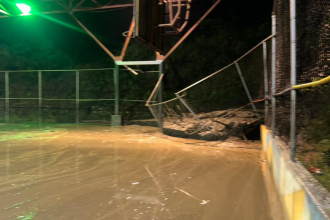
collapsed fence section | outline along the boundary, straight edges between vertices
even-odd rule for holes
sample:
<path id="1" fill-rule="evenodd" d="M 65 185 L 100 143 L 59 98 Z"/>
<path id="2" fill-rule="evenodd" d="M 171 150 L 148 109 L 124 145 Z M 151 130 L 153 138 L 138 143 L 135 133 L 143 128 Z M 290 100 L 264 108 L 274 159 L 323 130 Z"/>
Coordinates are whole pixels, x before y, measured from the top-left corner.
<path id="1" fill-rule="evenodd" d="M 270 36 L 249 51 L 234 62 L 186 88 L 176 93 L 179 100 L 190 110 L 191 114 L 195 116 L 205 129 L 209 129 L 218 139 L 224 139 L 232 135 L 245 139 L 250 130 L 256 129 L 256 125 L 266 120 L 265 113 L 267 112 L 267 120 L 269 120 L 269 111 L 268 92 L 269 84 L 264 79 L 269 77 L 270 63 L 267 57 L 271 54 L 267 50 L 269 47 L 271 36 Z M 199 133 L 198 128 L 192 133 Z M 242 132 L 238 132 L 241 128 Z"/>
<path id="2" fill-rule="evenodd" d="M 164 102 L 151 104 L 148 102 L 156 99 L 162 77 L 160 78 L 148 100 L 146 105 L 150 110 L 159 125 L 166 134 L 176 134 L 180 136 L 191 137 L 212 140 L 226 139 L 232 136 L 247 139 L 260 138 L 249 135 L 258 129 L 259 124 L 265 120 L 270 118 L 269 99 L 268 91 L 269 87 L 268 79 L 270 76 L 271 64 L 270 60 L 271 52 L 269 51 L 271 35 L 234 62 L 180 91 L 176 93 L 176 97 Z"/>
<path id="3" fill-rule="evenodd" d="M 148 107 L 153 114 L 159 124 L 161 124 L 164 133 L 171 135 L 183 137 L 193 137 L 196 135 L 196 131 L 203 132 L 203 136 L 211 135 L 207 127 L 200 123 L 200 119 L 196 118 L 192 112 L 187 108 L 179 98 L 174 98 L 167 101 L 148 105 Z"/>
<path id="4" fill-rule="evenodd" d="M 210 131 L 201 122 L 201 121 L 194 113 L 187 104 L 183 101 L 182 97 L 178 97 L 162 102 L 157 102 L 157 98 L 160 94 L 161 86 L 164 74 L 161 74 L 156 84 L 145 105 L 150 111 L 157 123 L 164 133 L 171 135 L 185 137 L 189 137 L 196 133 L 196 129 L 199 131 L 206 130 Z"/>

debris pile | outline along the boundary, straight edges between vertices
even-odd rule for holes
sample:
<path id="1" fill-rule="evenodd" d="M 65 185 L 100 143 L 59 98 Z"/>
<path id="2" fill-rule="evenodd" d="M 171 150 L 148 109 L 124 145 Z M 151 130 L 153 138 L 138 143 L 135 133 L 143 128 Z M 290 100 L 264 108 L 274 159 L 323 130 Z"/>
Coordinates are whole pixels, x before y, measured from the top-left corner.
<path id="1" fill-rule="evenodd" d="M 200 120 L 196 119 L 194 116 L 187 114 L 183 117 L 170 117 L 164 118 L 163 126 L 165 134 L 178 137 L 191 138 L 205 140 L 225 140 L 229 138 L 236 137 L 242 139 L 247 139 L 249 133 L 256 132 L 256 128 L 259 131 L 260 122 L 263 121 L 258 118 L 256 113 L 252 111 L 246 110 L 235 111 L 229 110 L 222 111 L 216 111 L 208 113 L 203 113 L 198 115 Z"/>

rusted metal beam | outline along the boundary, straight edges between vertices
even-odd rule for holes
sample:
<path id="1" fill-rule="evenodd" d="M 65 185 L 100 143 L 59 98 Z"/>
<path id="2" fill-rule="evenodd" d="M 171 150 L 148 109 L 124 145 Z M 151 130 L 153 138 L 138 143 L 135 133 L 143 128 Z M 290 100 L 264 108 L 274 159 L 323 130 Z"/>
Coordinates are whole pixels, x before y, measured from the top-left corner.
<path id="1" fill-rule="evenodd" d="M 129 7 L 133 7 L 133 4 L 119 4 L 115 5 L 101 6 L 97 7 L 83 8 L 77 8 L 72 10 L 72 12 L 85 11 L 102 10 L 111 9 L 120 8 Z"/>
<path id="2" fill-rule="evenodd" d="M 182 3 L 181 5 L 181 0 L 177 0 L 178 2 L 178 4 L 174 5 L 172 4 L 172 0 L 168 0 L 169 15 L 170 23 L 166 24 L 160 24 L 157 26 L 162 27 L 171 27 L 176 31 L 177 31 L 177 27 L 176 29 L 175 25 L 181 13 Z M 173 16 L 173 7 L 177 7 L 177 11 L 174 17 Z M 189 17 L 189 12 L 188 15 Z"/>
<path id="3" fill-rule="evenodd" d="M 131 22 L 131 24 L 128 32 L 126 36 L 125 42 L 122 49 L 121 54 L 120 56 L 122 60 L 124 59 L 125 55 L 127 49 L 131 38 L 134 30 L 135 24 L 135 19 L 133 18 Z"/>
<path id="4" fill-rule="evenodd" d="M 102 4 L 101 4 L 95 0 L 90 0 L 93 2 L 97 5 L 100 6 L 102 6 Z"/>
<path id="5" fill-rule="evenodd" d="M 198 26 L 213 10 L 221 1 L 222 0 L 217 0 L 207 12 L 191 27 L 177 43 L 172 47 L 170 51 L 169 50 L 165 56 L 165 59 L 167 59 L 181 44 Z"/>
<path id="6" fill-rule="evenodd" d="M 86 0 L 82 0 L 73 8 L 75 9 L 82 5 Z"/>
<path id="7" fill-rule="evenodd" d="M 106 6 L 111 5 L 111 3 L 115 0 L 110 0 L 109 2 L 104 5 Z"/>

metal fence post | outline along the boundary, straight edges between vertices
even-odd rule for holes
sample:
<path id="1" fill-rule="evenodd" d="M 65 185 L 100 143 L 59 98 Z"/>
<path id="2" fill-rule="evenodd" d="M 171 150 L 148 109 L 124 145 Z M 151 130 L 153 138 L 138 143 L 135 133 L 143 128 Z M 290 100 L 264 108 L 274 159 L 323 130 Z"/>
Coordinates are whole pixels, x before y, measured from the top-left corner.
<path id="1" fill-rule="evenodd" d="M 6 124 L 9 124 L 9 72 L 7 72 L 9 71 L 5 72 L 5 120 Z"/>
<path id="2" fill-rule="evenodd" d="M 253 109 L 257 114 L 257 115 L 260 120 L 260 116 L 258 112 L 257 111 L 255 104 L 254 105 L 253 100 L 250 93 L 245 81 L 240 68 L 238 63 L 236 61 L 235 64 L 238 72 L 243 85 L 246 93 L 251 104 Z"/>
<path id="3" fill-rule="evenodd" d="M 269 105 L 268 101 L 269 97 L 268 78 L 268 73 L 267 56 L 267 44 L 265 41 L 263 44 L 263 57 L 264 75 L 264 81 L 265 99 L 265 125 L 267 126 L 269 114 Z"/>
<path id="4" fill-rule="evenodd" d="M 79 124 L 79 120 L 80 116 L 79 115 L 80 111 L 79 107 L 80 97 L 80 89 L 79 85 L 80 79 L 79 71 L 76 71 L 76 124 Z"/>
<path id="5" fill-rule="evenodd" d="M 271 92 L 272 96 L 272 136 L 275 137 L 276 111 L 276 96 L 275 98 L 276 90 L 276 16 L 274 15 L 272 15 L 272 36 L 273 34 L 272 43 L 272 81 L 272 88 Z"/>
<path id="6" fill-rule="evenodd" d="M 39 112 L 39 126 L 41 129 L 42 125 L 42 72 L 40 71 L 38 71 L 38 96 Z"/>
<path id="7" fill-rule="evenodd" d="M 290 0 L 290 18 L 291 48 L 291 87 L 295 85 L 296 85 L 296 32 L 296 0 Z M 291 160 L 295 162 L 295 157 L 296 135 L 296 92 L 293 88 L 291 91 L 291 100 L 290 127 L 290 138 L 291 156 Z"/>
<path id="8" fill-rule="evenodd" d="M 163 133 L 163 128 L 162 123 L 156 115 L 151 106 L 148 106 L 149 109 L 151 113 L 155 119 L 158 125 L 162 131 Z"/>

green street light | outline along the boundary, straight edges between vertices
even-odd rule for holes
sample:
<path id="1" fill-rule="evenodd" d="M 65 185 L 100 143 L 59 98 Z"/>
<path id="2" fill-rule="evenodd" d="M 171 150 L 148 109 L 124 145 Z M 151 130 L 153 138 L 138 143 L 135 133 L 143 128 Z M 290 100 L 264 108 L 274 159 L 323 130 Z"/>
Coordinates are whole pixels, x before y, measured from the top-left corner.
<path id="1" fill-rule="evenodd" d="M 16 3 L 16 5 L 21 12 L 22 12 L 21 16 L 30 15 L 32 14 L 30 14 L 31 10 L 31 6 L 28 5 L 23 3 Z"/>

